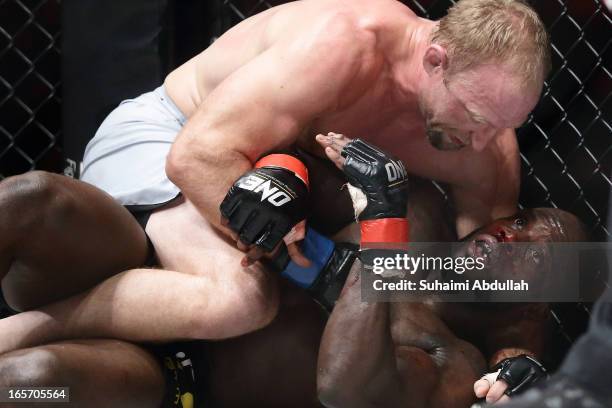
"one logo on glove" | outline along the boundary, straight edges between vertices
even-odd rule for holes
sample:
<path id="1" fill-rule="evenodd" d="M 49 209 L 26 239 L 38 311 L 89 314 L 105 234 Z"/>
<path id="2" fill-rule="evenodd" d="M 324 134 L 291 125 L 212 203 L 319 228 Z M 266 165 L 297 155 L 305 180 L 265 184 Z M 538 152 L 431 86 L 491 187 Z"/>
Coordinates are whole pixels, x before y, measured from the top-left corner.
<path id="1" fill-rule="evenodd" d="M 345 158 L 342 169 L 351 185 L 359 190 L 361 194 L 351 194 L 357 217 L 359 221 L 387 218 L 405 218 L 407 205 L 407 193 L 408 183 L 407 172 L 402 162 L 374 146 L 359 139 L 355 139 L 345 145 L 341 152 L 341 156 Z M 361 204 L 365 197 L 366 205 Z"/>
<path id="2" fill-rule="evenodd" d="M 271 179 L 265 179 L 253 174 L 250 175 L 241 179 L 237 184 L 238 187 L 248 191 L 262 194 L 261 201 L 267 200 L 271 204 L 277 207 L 283 206 L 292 200 L 292 199 L 286 192 L 281 190 L 280 186 L 274 185 Z"/>
<path id="3" fill-rule="evenodd" d="M 407 178 L 407 172 L 404 166 L 402 161 L 398 160 L 390 160 L 390 163 L 385 164 L 385 168 L 387 175 L 388 181 L 391 183 L 397 180 L 402 180 Z"/>

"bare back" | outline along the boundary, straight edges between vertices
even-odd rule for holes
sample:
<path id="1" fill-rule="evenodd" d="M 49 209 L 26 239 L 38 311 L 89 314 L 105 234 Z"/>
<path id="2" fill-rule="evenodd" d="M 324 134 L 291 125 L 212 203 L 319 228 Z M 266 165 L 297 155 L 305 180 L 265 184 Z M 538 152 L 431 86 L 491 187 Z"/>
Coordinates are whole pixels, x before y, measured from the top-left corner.
<path id="1" fill-rule="evenodd" d="M 409 8 L 396 0 L 303 0 L 280 5 L 248 18 L 228 31 L 204 51 L 168 75 L 165 84 L 168 94 L 187 117 L 191 117 L 196 111 L 239 101 L 252 109 L 223 117 L 224 121 L 242 122 L 239 130 L 232 126 L 232 137 L 247 129 L 252 133 L 239 136 L 244 140 L 232 142 L 235 148 L 251 159 L 267 151 L 286 146 L 293 141 L 311 153 L 324 157 L 323 150 L 315 141 L 314 135 L 331 131 L 368 140 L 402 159 L 408 171 L 421 177 L 447 183 L 459 190 L 456 201 L 472 210 L 457 222 L 462 235 L 493 218 L 513 214 L 518 190 L 518 151 L 512 130 L 507 132 L 481 154 L 469 149 L 449 152 L 434 149 L 425 138 L 425 121 L 416 97 L 398 98 L 394 77 L 398 68 L 389 61 L 406 40 L 430 29 L 434 22 L 417 17 Z M 272 82 L 277 88 L 261 85 L 267 78 L 287 74 L 289 81 L 286 87 L 303 87 L 307 89 L 291 99 L 282 97 L 287 93 L 280 81 Z M 279 118 L 286 110 L 294 110 L 289 114 L 300 119 L 276 132 L 280 136 L 272 136 L 272 122 L 288 122 Z M 403 50 L 405 60 L 418 64 L 421 57 L 415 47 L 410 46 Z M 251 116 L 260 115 L 257 131 L 269 134 L 265 143 L 245 120 L 252 120 Z M 254 82 L 259 82 L 257 94 L 243 103 L 246 94 Z M 276 105 L 262 116 L 260 106 Z M 506 180 L 500 189 L 498 185 L 499 180 Z M 268 58 L 274 48 L 275 58 Z M 327 87 L 334 96 L 328 97 Z"/>
<path id="2" fill-rule="evenodd" d="M 252 16 L 229 30 L 205 50 L 169 74 L 165 82 L 169 94 L 186 116 L 190 116 L 212 90 L 236 70 L 248 63 L 277 42 L 293 38 L 305 41 L 310 35 L 315 36 L 320 29 L 326 29 L 329 20 L 340 14 L 356 20 L 365 26 L 372 23 L 379 24 L 382 17 L 387 18 L 389 14 L 383 11 L 393 7 L 396 19 L 402 19 L 395 24 L 405 24 L 416 17 L 408 8 L 395 0 L 355 1 L 303 0 L 283 4 Z M 316 64 L 317 60 L 310 63 Z M 367 20 L 362 16 L 368 16 Z"/>

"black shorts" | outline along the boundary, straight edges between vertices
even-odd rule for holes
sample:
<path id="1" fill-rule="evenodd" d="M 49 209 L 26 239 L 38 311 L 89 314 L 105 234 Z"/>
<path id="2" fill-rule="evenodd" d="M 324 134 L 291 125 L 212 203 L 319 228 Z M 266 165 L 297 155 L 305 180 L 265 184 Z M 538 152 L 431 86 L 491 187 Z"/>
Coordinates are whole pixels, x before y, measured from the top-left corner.
<path id="1" fill-rule="evenodd" d="M 149 267 L 153 267 L 157 265 L 157 261 L 153 244 L 146 232 L 146 226 L 149 219 L 154 209 L 135 209 L 132 207 L 141 207 L 139 206 L 126 206 L 126 208 L 132 215 L 144 231 L 147 242 L 147 253 L 145 262 L 143 266 Z"/>
<path id="2" fill-rule="evenodd" d="M 166 390 L 162 407 L 167 408 L 213 408 L 213 402 L 210 396 L 209 382 L 210 364 L 208 353 L 208 342 L 200 341 L 179 342 L 161 345 L 150 346 L 149 350 L 157 357 L 161 365 L 166 383 Z"/>
<path id="3" fill-rule="evenodd" d="M 3 295 L 2 291 L 0 289 L 0 319 L 16 314 L 16 312 L 11 309 L 6 302 Z"/>
<path id="4" fill-rule="evenodd" d="M 147 244 L 147 257 L 144 266 L 153 267 L 157 265 L 157 261 L 155 253 L 154 247 L 149 237 L 146 233 L 146 226 L 151 215 L 155 210 L 170 203 L 171 202 L 180 197 L 180 194 L 167 202 L 155 204 L 141 205 L 126 205 L 125 207 L 132 215 L 145 233 Z"/>

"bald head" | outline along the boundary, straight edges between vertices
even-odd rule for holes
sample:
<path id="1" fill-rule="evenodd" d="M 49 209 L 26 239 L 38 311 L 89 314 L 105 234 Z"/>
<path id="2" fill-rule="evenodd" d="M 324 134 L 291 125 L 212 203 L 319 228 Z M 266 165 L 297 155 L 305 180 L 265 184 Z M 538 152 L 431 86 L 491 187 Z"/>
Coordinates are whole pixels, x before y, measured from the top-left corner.
<path id="1" fill-rule="evenodd" d="M 569 212 L 555 208 L 534 208 L 536 209 L 525 210 L 525 212 L 531 212 L 536 220 L 547 225 L 550 230 L 552 242 L 580 242 L 588 240 L 588 234 L 585 226 L 576 216 Z"/>
<path id="2" fill-rule="evenodd" d="M 504 242 L 508 243 L 517 242 L 579 242 L 588 240 L 588 233 L 583 223 L 574 215 L 566 211 L 554 208 L 534 208 L 522 210 L 511 216 L 495 220 L 472 233 L 462 240 L 466 241 L 477 239 L 482 239 L 483 235 L 491 237 L 490 241 Z"/>

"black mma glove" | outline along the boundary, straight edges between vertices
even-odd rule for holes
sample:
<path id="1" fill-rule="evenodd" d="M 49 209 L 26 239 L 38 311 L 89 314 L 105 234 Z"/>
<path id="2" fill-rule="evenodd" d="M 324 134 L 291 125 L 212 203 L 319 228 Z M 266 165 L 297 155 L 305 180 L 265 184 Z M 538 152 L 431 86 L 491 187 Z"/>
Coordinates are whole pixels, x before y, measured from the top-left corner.
<path id="1" fill-rule="evenodd" d="M 306 218 L 308 194 L 308 172 L 304 164 L 295 157 L 285 154 L 271 154 L 261 159 L 255 164 L 255 168 L 242 176 L 232 185 L 220 206 L 221 215 L 228 220 L 228 227 L 236 232 L 243 243 L 249 245 L 256 245 L 268 252 L 272 251 L 289 231 L 299 222 Z"/>
<path id="2" fill-rule="evenodd" d="M 345 159 L 343 170 L 350 184 L 362 193 L 351 190 L 357 218 L 361 223 L 361 243 L 374 242 L 408 242 L 408 222 L 406 218 L 408 194 L 408 184 L 407 173 L 402 162 L 377 148 L 359 139 L 355 139 L 347 144 L 340 153 Z M 365 207 L 363 208 L 363 198 L 365 198 Z"/>
<path id="3" fill-rule="evenodd" d="M 503 380 L 509 385 L 504 394 L 511 396 L 520 393 L 534 384 L 544 379 L 548 378 L 547 372 L 543 365 L 534 358 L 523 354 L 516 357 L 508 358 L 503 360 L 494 367 L 494 371 L 500 370 L 496 380 Z"/>

